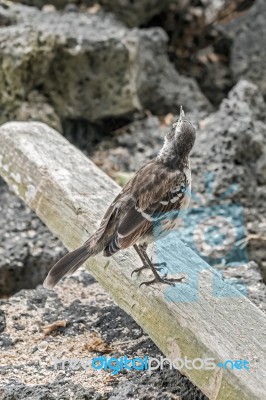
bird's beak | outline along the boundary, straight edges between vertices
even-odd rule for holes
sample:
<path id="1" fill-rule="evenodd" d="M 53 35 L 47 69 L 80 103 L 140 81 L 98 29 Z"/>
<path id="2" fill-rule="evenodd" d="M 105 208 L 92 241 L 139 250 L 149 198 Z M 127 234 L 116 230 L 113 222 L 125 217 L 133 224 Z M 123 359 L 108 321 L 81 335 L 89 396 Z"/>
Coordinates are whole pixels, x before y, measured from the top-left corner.
<path id="1" fill-rule="evenodd" d="M 175 129 L 176 134 L 179 130 L 181 125 L 184 120 L 185 116 L 185 114 L 183 110 L 182 105 L 180 108 L 180 114 L 178 119 L 173 125 L 173 126 Z"/>
<path id="2" fill-rule="evenodd" d="M 180 109 L 180 113 L 179 117 L 178 122 L 182 122 L 184 120 L 185 116 L 185 114 L 181 105 Z"/>

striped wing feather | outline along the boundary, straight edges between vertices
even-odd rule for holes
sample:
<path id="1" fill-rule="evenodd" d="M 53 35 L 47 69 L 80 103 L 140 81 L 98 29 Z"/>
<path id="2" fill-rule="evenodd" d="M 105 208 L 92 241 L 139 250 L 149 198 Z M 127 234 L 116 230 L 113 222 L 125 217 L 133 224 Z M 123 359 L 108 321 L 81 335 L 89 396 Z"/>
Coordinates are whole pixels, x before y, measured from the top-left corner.
<path id="1" fill-rule="evenodd" d="M 113 202 L 113 207 L 109 221 L 105 226 L 105 233 L 111 225 L 112 214 L 116 209 L 115 224 L 114 229 L 110 238 L 105 247 L 104 253 L 107 257 L 122 249 L 131 246 L 143 236 L 148 234 L 152 234 L 154 219 L 159 216 L 172 211 L 178 208 L 184 196 L 180 191 L 181 185 L 186 185 L 186 178 L 184 173 L 179 171 L 174 171 L 161 164 L 151 161 L 138 171 L 138 173 L 128 182 L 117 201 L 119 208 Z M 179 196 L 176 195 L 180 192 Z"/>

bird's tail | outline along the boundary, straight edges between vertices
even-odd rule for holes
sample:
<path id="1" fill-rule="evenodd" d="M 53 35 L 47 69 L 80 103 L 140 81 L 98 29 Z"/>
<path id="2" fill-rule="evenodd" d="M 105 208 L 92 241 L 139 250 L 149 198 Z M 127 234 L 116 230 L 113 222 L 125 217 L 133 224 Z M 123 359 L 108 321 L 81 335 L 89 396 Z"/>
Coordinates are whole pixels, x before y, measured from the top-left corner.
<path id="1" fill-rule="evenodd" d="M 49 272 L 43 284 L 44 288 L 51 289 L 66 275 L 70 275 L 74 273 L 89 257 L 97 253 L 94 248 L 89 248 L 87 241 L 85 244 L 73 251 L 68 253 L 57 262 L 52 268 Z"/>

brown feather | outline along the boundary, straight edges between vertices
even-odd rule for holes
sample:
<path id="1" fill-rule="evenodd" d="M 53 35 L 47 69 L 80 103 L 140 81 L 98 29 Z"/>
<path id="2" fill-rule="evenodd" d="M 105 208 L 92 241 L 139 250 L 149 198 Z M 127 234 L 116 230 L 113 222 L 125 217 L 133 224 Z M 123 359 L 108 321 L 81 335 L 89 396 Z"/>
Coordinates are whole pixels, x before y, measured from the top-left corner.
<path id="1" fill-rule="evenodd" d="M 60 280 L 64 276 L 68 274 L 72 273 L 89 258 L 93 254 L 87 246 L 83 245 L 77 249 L 67 254 L 56 263 L 50 271 L 45 280 L 43 284 L 44 288 L 52 289 Z"/>

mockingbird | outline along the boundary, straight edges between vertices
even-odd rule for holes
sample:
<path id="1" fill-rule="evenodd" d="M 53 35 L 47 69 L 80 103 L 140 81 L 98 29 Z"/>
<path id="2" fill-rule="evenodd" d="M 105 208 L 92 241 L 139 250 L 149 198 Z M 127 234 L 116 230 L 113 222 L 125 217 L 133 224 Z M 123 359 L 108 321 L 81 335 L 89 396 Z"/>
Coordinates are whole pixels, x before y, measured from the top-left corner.
<path id="1" fill-rule="evenodd" d="M 123 249 L 133 246 L 142 260 L 143 266 L 132 272 L 138 272 L 144 268 L 150 268 L 154 275 L 154 279 L 142 284 L 148 284 L 159 282 L 173 285 L 183 279 L 168 279 L 159 275 L 157 265 L 152 263 L 146 252 L 148 244 L 154 241 L 154 228 L 156 224 L 160 224 L 160 233 L 156 236 L 156 240 L 175 229 L 180 219 L 181 212 L 187 208 L 190 200 L 191 176 L 189 156 L 195 141 L 196 131 L 192 124 L 187 120 L 181 106 L 179 119 L 173 125 L 165 137 L 164 143 L 156 158 L 147 163 L 141 168 L 136 173 L 121 191 L 106 211 L 99 228 L 82 246 L 66 255 L 56 263 L 49 273 L 44 282 L 45 288 L 53 288 L 64 275 L 70 275 L 90 257 L 102 252 L 104 256 L 108 257 Z M 167 217 L 171 212 L 171 217 Z"/>

